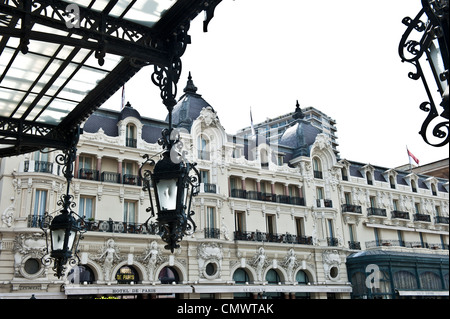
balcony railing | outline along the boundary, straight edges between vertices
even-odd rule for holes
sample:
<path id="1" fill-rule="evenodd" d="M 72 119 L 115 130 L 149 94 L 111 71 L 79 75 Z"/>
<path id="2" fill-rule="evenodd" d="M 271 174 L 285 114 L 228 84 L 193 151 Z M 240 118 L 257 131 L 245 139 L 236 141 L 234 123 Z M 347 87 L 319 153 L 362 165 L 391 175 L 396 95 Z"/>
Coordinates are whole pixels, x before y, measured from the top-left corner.
<path id="1" fill-rule="evenodd" d="M 142 186 L 140 177 L 136 175 L 126 174 L 124 174 L 123 177 L 123 184 L 132 185 Z"/>
<path id="2" fill-rule="evenodd" d="M 113 172 L 109 172 L 105 171 L 101 173 L 101 181 L 104 182 L 116 183 L 120 183 L 120 176 L 121 174 Z"/>
<path id="3" fill-rule="evenodd" d="M 361 206 L 348 204 L 342 204 L 341 208 L 342 210 L 342 212 L 346 212 L 362 214 L 362 210 Z"/>
<path id="4" fill-rule="evenodd" d="M 157 230 L 155 229 L 148 230 L 145 224 L 127 222 L 113 221 L 112 219 L 106 220 L 84 220 L 78 219 L 79 223 L 86 231 L 103 232 L 119 233 L 140 234 L 157 234 Z M 27 227 L 32 228 L 41 228 L 42 223 L 44 220 L 43 216 L 28 215 Z"/>
<path id="5" fill-rule="evenodd" d="M 360 242 L 352 241 L 348 241 L 349 249 L 357 250 L 361 250 L 361 247 Z"/>
<path id="6" fill-rule="evenodd" d="M 407 212 L 399 211 L 395 210 L 391 212 L 391 218 L 405 219 L 408 220 L 410 219 L 409 213 Z"/>
<path id="7" fill-rule="evenodd" d="M 256 200 L 274 202 L 294 205 L 305 206 L 305 202 L 304 198 L 298 197 L 293 197 L 286 195 L 280 195 L 268 193 L 264 193 L 256 191 L 248 191 L 240 189 L 231 189 L 231 197 L 238 198 L 242 198 L 252 200 Z"/>
<path id="8" fill-rule="evenodd" d="M 98 181 L 99 173 L 99 171 L 97 170 L 82 168 L 80 170 L 79 168 L 79 173 L 78 178 L 81 179 Z"/>
<path id="9" fill-rule="evenodd" d="M 137 140 L 133 138 L 126 138 L 126 146 L 129 147 L 136 148 L 137 146 Z"/>
<path id="10" fill-rule="evenodd" d="M 314 170 L 313 175 L 314 173 L 314 178 L 321 179 L 323 179 L 323 175 L 322 171 L 320 171 Z"/>
<path id="11" fill-rule="evenodd" d="M 214 238 L 219 239 L 220 237 L 220 230 L 216 228 L 205 228 L 204 230 L 204 234 L 205 238 Z"/>
<path id="12" fill-rule="evenodd" d="M 47 173 L 52 173 L 53 171 L 53 164 L 52 162 L 42 161 L 34 161 L 34 172 Z M 30 170 L 30 161 L 25 161 L 24 164 L 24 172 L 29 172 Z"/>
<path id="13" fill-rule="evenodd" d="M 424 214 L 416 214 L 418 213 L 414 214 L 414 221 L 429 222 L 431 222 L 431 218 L 430 215 Z"/>
<path id="14" fill-rule="evenodd" d="M 289 233 L 283 234 L 257 232 L 235 231 L 234 234 L 234 240 L 255 241 L 270 242 L 281 243 L 298 244 L 309 245 L 313 245 L 312 236 L 299 236 L 288 234 Z"/>
<path id="15" fill-rule="evenodd" d="M 368 216 L 378 216 L 385 217 L 387 216 L 386 211 L 386 209 L 377 208 L 373 207 L 369 207 L 371 208 L 368 208 Z"/>
<path id="16" fill-rule="evenodd" d="M 316 200 L 317 206 L 318 207 L 324 207 L 331 208 L 333 207 L 332 200 L 328 199 L 318 199 Z"/>
<path id="17" fill-rule="evenodd" d="M 435 223 L 438 224 L 449 224 L 449 217 L 439 216 L 435 216 Z"/>
<path id="18" fill-rule="evenodd" d="M 330 246 L 338 246 L 339 242 L 340 241 L 336 238 L 332 237 L 327 237 L 327 245 Z"/>
<path id="19" fill-rule="evenodd" d="M 215 193 L 213 194 L 217 193 L 217 189 L 216 184 L 204 183 L 203 185 L 203 189 L 205 193 Z"/>

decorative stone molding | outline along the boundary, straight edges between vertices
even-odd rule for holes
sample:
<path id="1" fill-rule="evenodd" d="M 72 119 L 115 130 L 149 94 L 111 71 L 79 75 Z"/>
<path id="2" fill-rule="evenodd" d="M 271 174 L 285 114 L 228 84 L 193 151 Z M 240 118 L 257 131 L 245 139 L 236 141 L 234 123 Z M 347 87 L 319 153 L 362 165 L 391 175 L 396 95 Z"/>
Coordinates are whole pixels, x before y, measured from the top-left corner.
<path id="1" fill-rule="evenodd" d="M 204 243 L 206 242 L 200 244 L 197 248 L 198 257 L 199 273 L 199 277 L 205 279 L 212 280 L 221 278 L 222 265 L 223 255 L 223 248 L 222 244 L 216 243 Z"/>

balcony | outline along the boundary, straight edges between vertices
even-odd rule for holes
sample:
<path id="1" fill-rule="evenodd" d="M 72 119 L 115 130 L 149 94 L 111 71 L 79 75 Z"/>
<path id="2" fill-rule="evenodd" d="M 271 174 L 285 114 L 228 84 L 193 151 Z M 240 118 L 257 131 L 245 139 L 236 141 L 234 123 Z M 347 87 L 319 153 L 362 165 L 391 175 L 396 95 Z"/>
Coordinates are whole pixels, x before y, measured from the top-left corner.
<path id="1" fill-rule="evenodd" d="M 119 233 L 136 234 L 151 234 L 155 235 L 159 231 L 156 229 L 148 229 L 146 224 L 133 223 L 127 222 L 113 221 L 112 219 L 106 220 L 88 220 L 84 221 L 79 219 L 80 224 L 86 231 L 101 232 Z M 40 228 L 43 221 L 43 216 L 28 215 L 28 228 Z"/>
<path id="2" fill-rule="evenodd" d="M 371 208 L 368 208 L 368 216 L 374 216 L 387 217 L 386 209 L 377 208 L 373 207 L 369 207 Z"/>
<path id="3" fill-rule="evenodd" d="M 246 191 L 241 189 L 231 189 L 231 197 L 238 198 L 244 198 L 245 200 L 246 196 Z"/>
<path id="4" fill-rule="evenodd" d="M 126 138 L 126 146 L 128 147 L 137 148 L 137 140 L 133 138 Z"/>
<path id="5" fill-rule="evenodd" d="M 130 185 L 142 186 L 141 180 L 139 176 L 135 175 L 128 174 L 124 174 L 123 177 L 123 184 Z"/>
<path id="6" fill-rule="evenodd" d="M 332 200 L 328 199 L 318 199 L 316 200 L 317 206 L 318 207 L 322 207 L 331 208 L 333 207 L 332 202 Z"/>
<path id="7" fill-rule="evenodd" d="M 234 231 L 234 240 L 253 241 L 272 242 L 277 243 L 298 244 L 309 245 L 313 245 L 312 236 L 299 236 L 288 234 L 265 233 L 257 231 L 258 232 Z"/>
<path id="8" fill-rule="evenodd" d="M 417 213 L 415 214 L 414 215 L 414 221 L 425 222 L 431 222 L 431 218 L 430 215 L 425 214 L 421 214 Z"/>
<path id="9" fill-rule="evenodd" d="M 449 217 L 447 216 L 448 217 L 440 216 L 435 216 L 435 223 L 438 224 L 447 224 L 448 226 L 449 222 Z"/>
<path id="10" fill-rule="evenodd" d="M 415 242 L 408 242 L 401 240 L 388 240 L 384 239 L 382 240 L 378 240 L 366 242 L 366 248 L 383 247 L 394 247 L 417 248 L 421 248 L 437 250 L 437 249 L 448 250 L 448 245 L 444 244 L 431 244 L 424 242 L 419 241 Z"/>
<path id="11" fill-rule="evenodd" d="M 353 213 L 362 214 L 362 210 L 361 206 L 348 204 L 342 204 L 341 208 L 342 210 L 342 212 L 346 212 Z"/>
<path id="12" fill-rule="evenodd" d="M 391 218 L 403 219 L 408 220 L 410 219 L 409 213 L 407 212 L 400 211 L 394 210 L 395 211 L 391 211 Z"/>
<path id="13" fill-rule="evenodd" d="M 361 247 L 360 242 L 352 241 L 348 241 L 349 249 L 356 250 L 361 250 Z"/>
<path id="14" fill-rule="evenodd" d="M 120 183 L 120 176 L 121 174 L 113 172 L 109 172 L 105 171 L 101 173 L 101 181 L 104 182 L 116 183 Z"/>
<path id="15" fill-rule="evenodd" d="M 220 237 L 220 230 L 216 228 L 205 228 L 204 230 L 204 234 L 205 238 L 212 238 L 219 239 Z"/>
<path id="16" fill-rule="evenodd" d="M 327 245 L 330 246 L 334 246 L 332 247 L 338 246 L 339 242 L 340 241 L 336 238 L 332 237 L 327 237 Z"/>
<path id="17" fill-rule="evenodd" d="M 216 184 L 204 183 L 203 184 L 203 191 L 206 193 L 211 193 L 216 194 L 217 192 L 217 188 Z"/>
<path id="18" fill-rule="evenodd" d="M 268 193 L 264 193 L 256 191 L 248 191 L 240 189 L 231 189 L 231 197 L 238 198 L 242 198 L 244 199 L 255 200 L 273 202 L 287 204 L 302 206 L 305 206 L 305 202 L 304 198 L 298 197 L 293 197 L 286 195 L 280 195 Z"/>
<path id="19" fill-rule="evenodd" d="M 48 173 L 52 173 L 53 171 L 53 164 L 52 162 L 42 161 L 31 161 L 31 168 L 30 165 L 30 161 L 25 161 L 24 164 L 24 172 L 31 172 Z"/>
<path id="20" fill-rule="evenodd" d="M 97 170 L 88 169 L 84 168 L 80 168 L 79 171 L 78 177 L 79 179 L 90 180 L 98 181 L 99 171 Z"/>
<path id="21" fill-rule="evenodd" d="M 314 173 L 314 178 L 321 179 L 323 179 L 323 175 L 322 171 L 320 171 L 314 170 L 313 175 Z"/>

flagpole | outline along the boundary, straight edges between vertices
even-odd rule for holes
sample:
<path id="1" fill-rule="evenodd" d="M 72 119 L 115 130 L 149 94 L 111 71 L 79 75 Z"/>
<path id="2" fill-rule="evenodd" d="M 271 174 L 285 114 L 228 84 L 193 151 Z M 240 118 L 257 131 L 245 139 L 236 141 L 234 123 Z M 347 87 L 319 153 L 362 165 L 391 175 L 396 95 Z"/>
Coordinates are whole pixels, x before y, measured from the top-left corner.
<path id="1" fill-rule="evenodd" d="M 411 157 L 409 155 L 409 150 L 407 144 L 406 147 L 408 157 L 410 172 L 411 174 L 412 170 Z"/>

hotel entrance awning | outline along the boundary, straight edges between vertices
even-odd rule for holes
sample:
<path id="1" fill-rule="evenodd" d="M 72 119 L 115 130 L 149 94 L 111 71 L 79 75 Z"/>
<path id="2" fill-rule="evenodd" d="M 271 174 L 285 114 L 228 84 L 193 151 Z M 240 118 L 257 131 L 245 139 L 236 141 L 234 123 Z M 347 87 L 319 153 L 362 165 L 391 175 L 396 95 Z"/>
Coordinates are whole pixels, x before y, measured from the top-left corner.
<path id="1" fill-rule="evenodd" d="M 207 12 L 204 28 L 212 17 L 214 9 L 221 0 L 83 0 L 79 1 L 22 0 L 18 1 L 4 1 L 0 3 L 0 157 L 22 154 L 44 148 L 64 149 L 69 146 L 76 128 L 94 111 L 145 65 L 154 65 L 165 72 L 169 82 L 176 85 L 181 68 L 181 57 L 191 40 L 187 33 L 191 20 L 202 11 Z M 169 75 L 169 69 L 175 71 Z"/>

